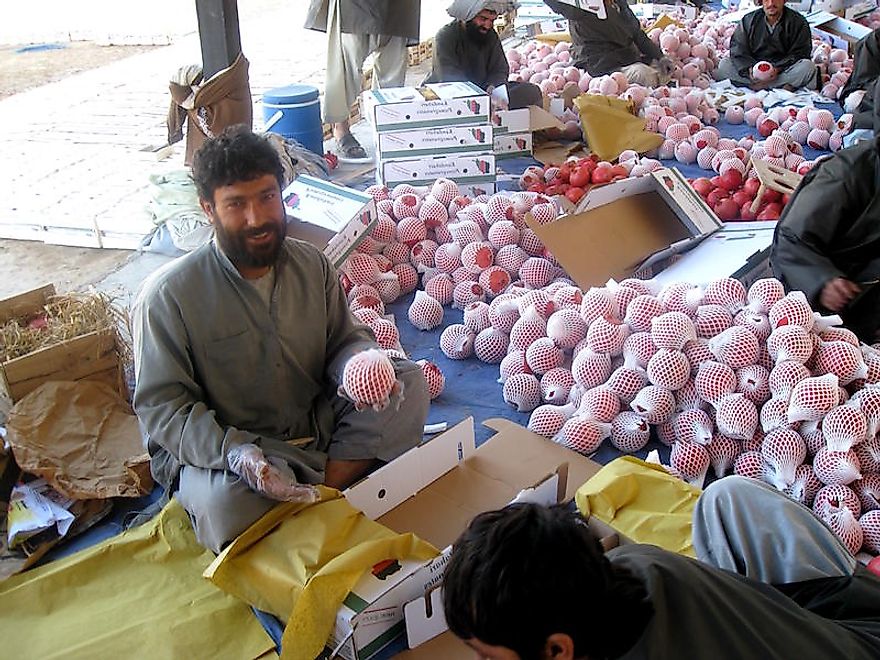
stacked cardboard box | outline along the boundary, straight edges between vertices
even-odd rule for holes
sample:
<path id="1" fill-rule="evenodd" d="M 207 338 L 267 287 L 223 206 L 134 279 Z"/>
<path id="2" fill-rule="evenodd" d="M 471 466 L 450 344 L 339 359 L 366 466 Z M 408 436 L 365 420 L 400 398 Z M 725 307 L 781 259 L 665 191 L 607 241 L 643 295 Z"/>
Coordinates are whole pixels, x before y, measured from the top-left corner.
<path id="1" fill-rule="evenodd" d="M 495 157 L 493 153 L 493 128 L 490 122 L 490 100 L 485 91 L 469 82 L 431 83 L 422 88 L 407 87 L 365 91 L 362 99 L 364 114 L 373 126 L 378 156 L 377 181 L 391 187 L 403 183 L 426 186 L 441 177 L 456 181 L 466 194 L 492 194 L 495 190 Z"/>

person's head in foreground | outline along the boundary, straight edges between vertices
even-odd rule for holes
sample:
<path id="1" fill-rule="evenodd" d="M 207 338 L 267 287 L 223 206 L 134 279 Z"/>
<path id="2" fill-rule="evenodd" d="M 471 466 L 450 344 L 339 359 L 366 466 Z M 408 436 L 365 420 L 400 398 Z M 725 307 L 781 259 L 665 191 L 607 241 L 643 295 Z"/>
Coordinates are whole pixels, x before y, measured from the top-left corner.
<path id="1" fill-rule="evenodd" d="M 286 216 L 281 196 L 283 169 L 278 154 L 265 137 L 257 135 L 244 125 L 229 126 L 219 135 L 206 141 L 194 156 L 193 175 L 202 208 L 214 227 L 217 242 L 221 250 L 245 278 L 262 276 L 277 260 L 286 231 Z"/>
<path id="2" fill-rule="evenodd" d="M 531 504 L 514 504 L 499 510 L 479 514 L 456 542 L 444 577 L 444 609 L 449 628 L 483 658 L 496 660 L 577 659 L 599 660 L 620 655 L 635 643 L 652 611 L 642 584 L 629 573 L 611 565 L 581 515 L 561 507 L 547 507 Z"/>

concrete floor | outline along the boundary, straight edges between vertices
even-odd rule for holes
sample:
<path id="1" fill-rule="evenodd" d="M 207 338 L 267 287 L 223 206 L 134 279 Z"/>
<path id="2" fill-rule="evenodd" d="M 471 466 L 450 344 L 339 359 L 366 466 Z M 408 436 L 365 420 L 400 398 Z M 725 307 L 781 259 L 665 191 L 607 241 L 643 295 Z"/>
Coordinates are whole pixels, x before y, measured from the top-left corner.
<path id="1" fill-rule="evenodd" d="M 40 224 L 92 216 L 97 220 L 144 227 L 148 219 L 142 208 L 148 200 L 147 177 L 158 168 L 156 157 L 142 147 L 164 142 L 168 75 L 181 65 L 199 59 L 194 12 L 175 13 L 179 6 L 171 0 L 152 2 L 148 19 L 134 21 L 116 5 L 100 0 L 85 0 L 72 15 L 62 0 L 48 0 L 37 5 L 17 5 L 0 28 L 0 44 L 87 38 L 105 43 L 149 43 L 170 45 L 0 100 L 0 123 L 11 129 L 0 133 L 0 148 L 6 156 L 0 164 L 0 222 Z M 127 303 L 145 277 L 169 258 L 137 251 L 52 245 L 36 241 L 0 239 L 0 299 L 52 281 L 60 292 L 93 288 L 111 292 Z M 251 63 L 250 80 L 255 103 L 255 128 L 262 126 L 260 99 L 264 90 L 296 80 L 323 86 L 325 54 L 324 35 L 301 28 L 308 3 L 283 0 L 243 0 L 240 4 L 242 46 Z M 443 3 L 422 3 L 422 34 L 424 39 L 449 20 Z M 161 167 L 182 167 L 182 150 L 179 144 Z M 355 134 L 366 139 L 364 126 L 355 127 Z M 411 78 L 422 78 L 426 65 L 422 65 Z"/>

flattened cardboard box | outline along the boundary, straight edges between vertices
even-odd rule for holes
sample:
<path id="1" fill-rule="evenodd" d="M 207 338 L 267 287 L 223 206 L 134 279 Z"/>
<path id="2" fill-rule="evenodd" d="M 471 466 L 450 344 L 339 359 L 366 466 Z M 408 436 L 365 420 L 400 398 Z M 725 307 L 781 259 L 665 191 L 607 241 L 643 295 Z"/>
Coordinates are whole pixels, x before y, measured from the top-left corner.
<path id="1" fill-rule="evenodd" d="M 422 88 L 406 87 L 364 91 L 362 98 L 363 113 L 377 132 L 457 125 L 479 125 L 489 123 L 490 109 L 489 97 L 484 90 L 469 82 L 451 82 L 447 83 L 431 83 Z"/>
<path id="2" fill-rule="evenodd" d="M 578 487 L 599 470 L 600 466 L 592 461 L 506 420 L 491 420 L 485 423 L 498 433 L 476 449 L 472 421 L 470 417 L 443 434 L 408 452 L 346 491 L 346 498 L 369 517 L 400 533 L 412 532 L 439 548 L 447 548 L 476 514 L 502 507 L 527 490 L 553 479 L 556 484 L 566 483 L 564 490 L 556 485 L 555 500 L 571 500 Z M 354 588 L 355 597 L 350 597 L 338 614 L 336 628 L 328 646 L 345 658 L 367 659 L 404 634 L 403 606 L 408 602 L 421 598 L 438 583 L 446 561 L 442 556 L 419 566 L 401 564 L 378 566 Z M 375 587 L 378 579 L 385 587 Z"/>
<path id="3" fill-rule="evenodd" d="M 288 235 L 310 242 L 320 248 L 335 266 L 339 267 L 376 224 L 378 218 L 374 199 L 368 194 L 309 176 L 300 175 L 282 193 L 286 212 L 293 220 L 288 223 Z"/>
<path id="4" fill-rule="evenodd" d="M 648 175 L 592 188 L 583 198 L 573 213 L 546 225 L 539 224 L 528 214 L 525 220 L 570 276 L 583 288 L 604 285 L 609 278 L 624 279 L 636 272 L 668 258 L 672 254 L 686 250 L 719 228 L 722 223 L 680 173 L 674 169 L 663 168 Z"/>

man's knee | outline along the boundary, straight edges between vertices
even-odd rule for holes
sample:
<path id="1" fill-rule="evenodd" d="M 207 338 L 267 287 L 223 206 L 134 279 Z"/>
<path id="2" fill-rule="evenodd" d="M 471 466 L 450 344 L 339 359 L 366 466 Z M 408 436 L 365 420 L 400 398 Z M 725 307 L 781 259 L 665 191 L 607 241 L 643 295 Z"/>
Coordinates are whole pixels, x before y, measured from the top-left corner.
<path id="1" fill-rule="evenodd" d="M 801 59 L 780 73 L 778 77 L 779 84 L 786 84 L 798 88 L 802 87 L 815 88 L 817 79 L 816 75 L 817 71 L 815 64 L 807 59 Z"/>
<path id="2" fill-rule="evenodd" d="M 216 554 L 276 504 L 272 501 L 259 495 L 253 491 L 238 477 L 232 473 L 185 466 L 181 472 L 179 489 L 174 495 L 188 513 L 198 542 Z"/>

